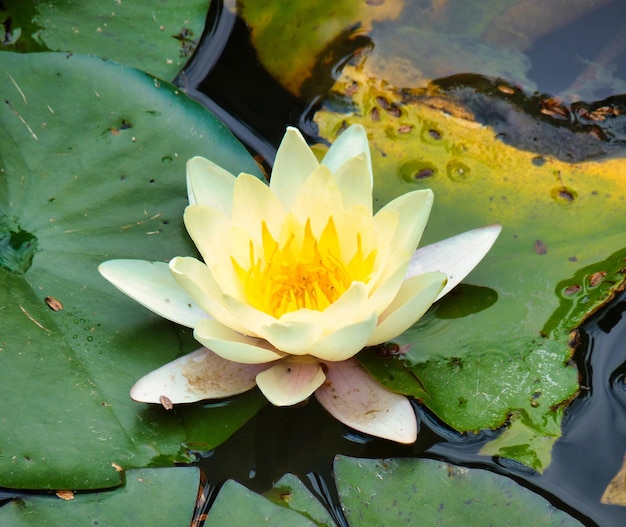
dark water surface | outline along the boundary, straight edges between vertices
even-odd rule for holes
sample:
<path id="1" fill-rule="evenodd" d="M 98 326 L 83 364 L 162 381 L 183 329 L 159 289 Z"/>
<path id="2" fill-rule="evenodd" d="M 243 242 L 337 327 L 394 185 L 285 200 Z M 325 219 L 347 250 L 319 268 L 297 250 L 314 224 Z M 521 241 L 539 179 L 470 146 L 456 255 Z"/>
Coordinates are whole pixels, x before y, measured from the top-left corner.
<path id="1" fill-rule="evenodd" d="M 621 293 L 580 328 L 580 343 L 575 356 L 581 376 L 582 393 L 567 410 L 562 437 L 554 446 L 552 463 L 543 475 L 538 475 L 518 464 L 477 455 L 481 448 L 493 435 L 462 436 L 448 429 L 416 404 L 416 410 L 422 418 L 422 428 L 416 445 L 401 446 L 353 433 L 329 416 L 315 400 L 300 408 L 284 409 L 267 406 L 229 440 L 199 462 L 209 481 L 213 496 L 223 481 L 232 478 L 259 492 L 266 490 L 285 473 L 296 473 L 333 512 L 339 525 L 346 525 L 340 510 L 332 477 L 332 461 L 337 454 L 375 458 L 416 456 L 436 458 L 467 466 L 485 468 L 510 477 L 540 494 L 587 525 L 607 527 L 626 525 L 626 507 L 600 505 L 601 494 L 622 465 L 626 447 L 626 293 Z M 253 152 L 260 154 L 270 165 L 286 125 L 299 125 L 313 135 L 315 130 L 307 120 L 307 111 L 316 100 L 302 101 L 287 92 L 260 66 L 250 45 L 247 27 L 218 2 L 212 2 L 207 31 L 190 65 L 177 79 L 177 83 L 220 117 Z M 626 79 L 626 2 L 616 0 L 585 17 L 542 37 L 526 52 L 534 64 L 529 74 L 542 93 L 564 92 L 583 83 L 593 75 L 588 62 L 595 60 L 611 70 L 614 78 Z M 600 98 L 620 95 L 609 90 L 618 83 L 605 82 L 596 75 L 594 89 Z M 321 80 L 320 97 L 329 83 L 331 66 L 327 77 Z"/>

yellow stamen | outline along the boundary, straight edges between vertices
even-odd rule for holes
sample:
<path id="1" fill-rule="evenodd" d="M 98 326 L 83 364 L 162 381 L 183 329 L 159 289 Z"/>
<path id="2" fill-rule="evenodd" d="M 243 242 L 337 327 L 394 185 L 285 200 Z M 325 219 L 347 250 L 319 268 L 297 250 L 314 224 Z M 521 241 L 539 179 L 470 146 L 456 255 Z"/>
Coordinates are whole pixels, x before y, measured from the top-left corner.
<path id="1" fill-rule="evenodd" d="M 357 251 L 348 263 L 341 259 L 340 241 L 332 215 L 317 240 L 313 233 L 309 219 L 303 227 L 299 225 L 303 232 L 290 232 L 284 244 L 280 245 L 272 236 L 265 222 L 262 223 L 262 242 L 259 255 L 255 254 L 254 243 L 250 241 L 249 261 L 248 265 L 242 265 L 232 257 L 232 262 L 248 302 L 256 308 L 277 318 L 286 313 L 295 311 L 303 308 L 322 311 L 337 300 L 350 286 L 354 281 L 367 282 L 371 276 L 376 256 L 376 249 L 367 254 L 363 253 L 361 234 L 357 233 Z"/>

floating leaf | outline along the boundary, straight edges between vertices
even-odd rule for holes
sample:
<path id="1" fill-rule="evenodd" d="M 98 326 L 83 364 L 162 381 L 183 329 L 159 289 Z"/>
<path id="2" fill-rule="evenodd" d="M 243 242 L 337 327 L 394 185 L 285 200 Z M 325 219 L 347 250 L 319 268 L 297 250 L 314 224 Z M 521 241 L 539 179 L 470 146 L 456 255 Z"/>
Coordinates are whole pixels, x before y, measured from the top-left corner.
<path id="1" fill-rule="evenodd" d="M 277 527 L 314 527 L 319 525 L 300 514 L 283 506 L 277 505 L 250 490 L 233 480 L 229 480 L 222 487 L 214 503 L 209 512 L 205 523 L 206 527 L 221 527 L 227 525 L 260 525 L 265 524 Z"/>
<path id="2" fill-rule="evenodd" d="M 0 23 L 0 35 L 4 34 L 5 49 L 11 51 L 59 51 L 92 54 L 120 62 L 149 72 L 158 77 L 170 80 L 179 72 L 193 52 L 202 33 L 207 11 L 207 2 L 203 0 L 164 0 L 156 3 L 150 0 L 142 0 L 107 2 L 89 1 L 77 3 L 66 0 L 4 0 L 0 13 L 5 16 Z"/>
<path id="3" fill-rule="evenodd" d="M 277 481 L 270 490 L 264 493 L 265 497 L 274 503 L 281 506 L 286 507 L 299 513 L 315 522 L 318 527 L 334 527 L 335 523 L 327 509 L 316 499 L 305 485 L 294 474 L 286 474 Z"/>
<path id="4" fill-rule="evenodd" d="M 100 488 L 118 485 L 121 479 L 111 463 L 127 468 L 187 459 L 181 443 L 193 441 L 195 450 L 210 449 L 223 441 L 260 408 L 264 400 L 256 390 L 217 408 L 175 406 L 173 410 L 131 402 L 128 393 L 137 378 L 180 355 L 199 347 L 188 330 L 161 319 L 118 292 L 97 273 L 97 265 L 110 258 L 135 258 L 163 261 L 177 255 L 196 254 L 181 221 L 186 202 L 185 161 L 195 155 L 204 155 L 233 171 L 260 172 L 246 151 L 210 113 L 172 87 L 144 73 L 93 57 L 48 53 L 28 54 L 0 53 L 0 90 L 5 101 L 0 107 L 0 278 L 3 330 L 0 340 L 0 398 L 4 403 L 0 428 L 0 486 L 22 488 Z"/>
<path id="5" fill-rule="evenodd" d="M 465 526 L 480 525 L 516 526 L 580 526 L 581 524 L 537 495 L 508 478 L 480 469 L 463 468 L 438 461 L 423 459 L 396 459 L 374 460 L 338 457 L 334 467 L 339 494 L 349 525 L 452 525 L 461 524 Z"/>
<path id="6" fill-rule="evenodd" d="M 52 495 L 36 495 L 20 498 L 9 503 L 0 508 L 0 524 L 15 527 L 25 527 L 47 525 L 97 525 L 101 526 L 118 525 L 146 525 L 189 526 L 192 517 L 199 483 L 199 472 L 197 468 L 177 468 L 129 470 L 125 475 L 125 485 L 113 491 L 77 494 L 70 498 L 71 494 L 56 493 L 62 498 Z"/>

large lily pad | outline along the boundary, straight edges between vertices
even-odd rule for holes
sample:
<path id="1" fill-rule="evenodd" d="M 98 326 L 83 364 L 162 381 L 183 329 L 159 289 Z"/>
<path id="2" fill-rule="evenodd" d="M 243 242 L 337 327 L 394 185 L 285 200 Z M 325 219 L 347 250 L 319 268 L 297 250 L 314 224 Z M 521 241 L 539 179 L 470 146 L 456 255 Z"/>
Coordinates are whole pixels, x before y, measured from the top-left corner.
<path id="1" fill-rule="evenodd" d="M 493 130 L 474 121 L 471 113 L 438 92 L 398 89 L 368 74 L 366 65 L 346 68 L 330 100 L 344 99 L 341 113 L 332 104 L 315 115 L 322 136 L 332 140 L 346 123 L 363 123 L 369 131 L 376 173 L 375 194 L 379 206 L 410 189 L 433 188 L 436 202 L 422 243 L 434 242 L 473 227 L 496 222 L 503 224 L 503 233 L 488 256 L 466 280 L 473 285 L 458 288 L 406 333 L 396 339 L 398 347 L 379 349 L 361 356 L 368 369 L 392 389 L 418 397 L 443 420 L 458 431 L 498 428 L 512 416 L 526 432 L 508 435 L 509 446 L 536 444 L 551 444 L 559 436 L 560 408 L 577 394 L 577 371 L 570 363 L 572 330 L 621 286 L 625 274 L 626 238 L 623 222 L 626 160 L 618 158 L 569 164 L 548 155 L 519 150 L 496 140 Z M 549 461 L 549 452 L 530 454 L 517 450 L 521 460 L 541 471 Z M 514 451 L 501 444 L 500 454 L 515 457 Z M 390 350 L 403 360 L 387 359 Z"/>
<path id="2" fill-rule="evenodd" d="M 156 2 L 150 0 L 107 2 L 92 0 L 77 2 L 70 0 L 5 0 L 0 8 L 0 33 L 5 49 L 11 51 L 61 51 L 92 54 L 117 61 L 147 71 L 160 78 L 171 79 L 179 72 L 193 52 L 202 33 L 206 16 L 208 2 L 204 0 L 168 0 Z"/>
<path id="3" fill-rule="evenodd" d="M 372 460 L 340 457 L 335 460 L 335 472 L 340 497 L 349 525 L 462 525 L 467 527 L 488 525 L 507 526 L 581 526 L 579 522 L 560 510 L 556 509 L 544 499 L 509 479 L 484 470 L 459 467 L 438 461 L 423 459 L 400 459 Z"/>
<path id="4" fill-rule="evenodd" d="M 190 332 L 153 315 L 112 288 L 97 272 L 98 263 L 110 258 L 135 258 L 166 261 L 175 255 L 196 254 L 181 222 L 186 201 L 185 160 L 194 155 L 205 155 L 233 171 L 260 172 L 246 151 L 210 113 L 169 85 L 136 70 L 92 57 L 49 53 L 27 54 L 1 53 L 0 58 L 0 90 L 5 101 L 0 108 L 0 284 L 3 327 L 0 339 L 0 398 L 3 403 L 0 418 L 0 487 L 92 489 L 120 484 L 120 476 L 113 464 L 126 468 L 168 463 L 186 456 L 181 444 L 189 440 L 193 449 L 209 449 L 220 443 L 258 410 L 264 399 L 255 391 L 231 402 L 228 408 L 178 407 L 171 411 L 132 402 L 127 394 L 135 379 L 196 346 Z"/>
<path id="5" fill-rule="evenodd" d="M 229 480 L 224 484 L 208 514 L 205 525 L 209 527 L 220 527 L 226 525 L 260 525 L 265 524 L 277 527 L 312 527 L 319 526 L 319 523 L 315 523 L 305 516 L 287 507 L 277 505 L 239 484 L 233 480 Z M 315 502 L 306 504 L 315 508 Z"/>
<path id="6" fill-rule="evenodd" d="M 145 469 L 128 471 L 125 476 L 125 485 L 121 488 L 111 491 L 72 495 L 64 494 L 65 499 L 43 495 L 20 498 L 0 508 L 0 522 L 4 525 L 15 527 L 71 525 L 97 525 L 101 526 L 144 525 L 165 525 L 169 527 L 188 526 L 192 518 L 199 481 L 199 472 L 197 468 L 175 468 Z"/>

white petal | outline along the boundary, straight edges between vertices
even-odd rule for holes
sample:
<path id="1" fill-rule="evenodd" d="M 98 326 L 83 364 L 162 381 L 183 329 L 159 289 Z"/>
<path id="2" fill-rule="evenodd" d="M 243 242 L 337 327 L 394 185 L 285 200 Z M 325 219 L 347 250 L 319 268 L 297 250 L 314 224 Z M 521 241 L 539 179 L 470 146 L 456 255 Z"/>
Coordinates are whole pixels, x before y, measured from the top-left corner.
<path id="1" fill-rule="evenodd" d="M 351 126 L 341 133 L 332 145 L 321 162 L 329 167 L 332 173 L 336 173 L 341 167 L 341 166 L 352 158 L 363 154 L 365 157 L 365 167 L 368 173 L 370 182 L 370 186 L 373 186 L 373 173 L 371 161 L 371 157 L 367 134 L 363 126 L 357 124 Z"/>
<path id="2" fill-rule="evenodd" d="M 425 272 L 436 271 L 444 272 L 448 278 L 447 284 L 439 294 L 437 299 L 441 298 L 465 278 L 484 257 L 493 245 L 501 231 L 501 225 L 494 224 L 469 231 L 419 249 L 413 254 L 405 279 Z"/>
<path id="3" fill-rule="evenodd" d="M 187 187 L 189 204 L 197 204 L 208 205 L 220 210 L 229 216 L 231 215 L 233 189 L 235 181 L 235 176 L 218 165 L 202 157 L 194 157 L 188 161 L 186 166 L 187 176 Z"/>
<path id="4" fill-rule="evenodd" d="M 405 397 L 390 391 L 379 383 L 353 358 L 342 362 L 327 363 L 326 382 L 315 392 L 315 396 L 331 415 L 351 428 L 378 437 L 406 444 L 413 443 L 417 438 L 417 419 L 409 400 Z"/>
<path id="5" fill-rule="evenodd" d="M 108 260 L 98 266 L 100 274 L 121 291 L 142 305 L 159 315 L 169 320 L 188 327 L 195 327 L 199 321 L 208 317 L 208 316 L 176 281 L 171 274 L 167 263 L 159 262 L 151 262 L 140 260 Z"/>
<path id="6" fill-rule="evenodd" d="M 236 332 L 221 324 L 213 319 L 203 319 L 194 330 L 194 338 L 211 349 L 217 354 L 230 361 L 248 364 L 259 364 L 276 361 L 282 358 L 286 355 L 277 350 L 262 339 L 246 336 Z"/>
<path id="7" fill-rule="evenodd" d="M 434 272 L 417 275 L 404 281 L 398 293 L 392 302 L 379 318 L 378 325 L 367 344 L 369 346 L 376 345 L 392 339 L 404 332 L 418 320 L 430 307 L 445 284 L 446 279 L 443 273 Z"/>
<path id="8" fill-rule="evenodd" d="M 256 380 L 258 386 L 268 400 L 276 406 L 289 406 L 300 403 L 307 398 L 324 383 L 325 376 L 319 362 L 303 362 L 283 360 L 257 375 Z"/>
<path id="9" fill-rule="evenodd" d="M 320 164 L 299 131 L 295 128 L 289 126 L 278 149 L 270 180 L 270 187 L 280 200 L 286 210 L 290 210 L 293 203 L 303 183 L 308 177 Z"/>
<path id="10" fill-rule="evenodd" d="M 132 400 L 149 403 L 160 403 L 164 397 L 174 404 L 195 402 L 201 400 L 223 398 L 242 393 L 254 387 L 256 383 L 255 377 L 269 365 L 255 365 L 235 363 L 224 359 L 206 348 L 202 348 L 183 356 L 163 366 L 141 378 L 132 388 L 130 393 Z"/>

